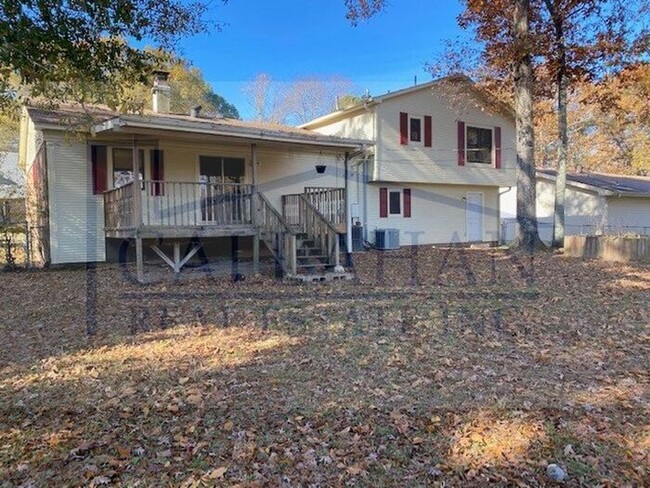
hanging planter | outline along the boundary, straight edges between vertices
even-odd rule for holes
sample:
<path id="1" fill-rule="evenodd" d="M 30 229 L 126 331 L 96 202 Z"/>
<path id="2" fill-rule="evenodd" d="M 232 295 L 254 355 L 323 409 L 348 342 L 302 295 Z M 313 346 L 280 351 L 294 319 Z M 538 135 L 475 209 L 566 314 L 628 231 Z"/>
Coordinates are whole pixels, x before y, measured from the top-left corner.
<path id="1" fill-rule="evenodd" d="M 326 169 L 326 165 L 316 165 L 315 167 L 318 174 L 322 174 L 324 173 Z"/>

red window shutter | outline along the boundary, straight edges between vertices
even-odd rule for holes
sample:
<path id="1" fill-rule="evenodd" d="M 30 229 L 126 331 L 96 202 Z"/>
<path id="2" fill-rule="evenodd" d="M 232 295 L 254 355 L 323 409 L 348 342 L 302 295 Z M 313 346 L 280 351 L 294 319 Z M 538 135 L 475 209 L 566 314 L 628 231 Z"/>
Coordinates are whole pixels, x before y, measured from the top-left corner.
<path id="1" fill-rule="evenodd" d="M 154 196 L 159 196 L 164 194 L 164 184 L 160 182 L 164 181 L 164 154 L 162 150 L 156 149 L 152 149 L 150 153 L 151 165 L 151 177 L 154 182 L 151 188 L 151 194 Z"/>
<path id="2" fill-rule="evenodd" d="M 494 127 L 494 142 L 495 146 L 494 159 L 494 166 L 496 169 L 500 169 L 502 165 L 502 161 L 501 138 L 501 127 Z"/>
<path id="3" fill-rule="evenodd" d="M 106 146 L 101 146 L 93 145 L 91 148 L 92 172 L 93 190 L 93 194 L 98 194 L 107 190 L 107 150 Z"/>
<path id="4" fill-rule="evenodd" d="M 466 157 L 465 154 L 465 123 L 462 121 L 458 121 L 457 126 L 457 137 L 458 159 L 458 166 L 464 166 Z"/>
<path id="5" fill-rule="evenodd" d="M 388 218 L 388 188 L 380 188 L 379 195 L 379 200 L 380 218 Z"/>
<path id="6" fill-rule="evenodd" d="M 400 143 L 403 145 L 408 145 L 409 136 L 408 131 L 408 114 L 400 111 Z"/>
<path id="7" fill-rule="evenodd" d="M 411 216 L 411 189 L 404 189 L 403 192 L 403 203 L 404 207 L 403 214 L 405 218 L 410 218 Z"/>
<path id="8" fill-rule="evenodd" d="M 430 116 L 425 116 L 424 119 L 424 143 L 425 147 L 432 147 L 432 117 Z"/>

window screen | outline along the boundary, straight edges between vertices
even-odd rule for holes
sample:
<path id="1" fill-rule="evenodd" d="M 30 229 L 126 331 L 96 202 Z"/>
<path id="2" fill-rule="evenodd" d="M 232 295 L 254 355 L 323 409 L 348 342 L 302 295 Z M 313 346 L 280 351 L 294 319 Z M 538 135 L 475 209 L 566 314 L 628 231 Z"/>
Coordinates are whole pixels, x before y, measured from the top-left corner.
<path id="1" fill-rule="evenodd" d="M 401 192 L 397 191 L 390 191 L 389 194 L 389 213 L 392 215 L 401 215 Z"/>
<path id="2" fill-rule="evenodd" d="M 467 162 L 471 163 L 492 164 L 492 130 L 483 128 L 471 127 L 467 127 Z"/>
<path id="3" fill-rule="evenodd" d="M 422 123 L 421 119 L 417 118 L 410 118 L 410 140 L 414 142 L 421 142 L 422 133 L 422 129 L 421 127 Z"/>

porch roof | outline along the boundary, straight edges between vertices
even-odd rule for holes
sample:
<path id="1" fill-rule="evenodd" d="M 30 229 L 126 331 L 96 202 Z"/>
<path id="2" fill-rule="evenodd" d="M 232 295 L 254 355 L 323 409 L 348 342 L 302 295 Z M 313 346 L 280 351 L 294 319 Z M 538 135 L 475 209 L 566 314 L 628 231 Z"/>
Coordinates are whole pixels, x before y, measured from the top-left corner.
<path id="1" fill-rule="evenodd" d="M 264 141 L 336 148 L 350 150 L 357 150 L 373 145 L 373 141 L 325 135 L 309 130 L 273 123 L 201 116 L 197 117 L 180 114 L 163 114 L 147 111 L 142 114 L 123 114 L 100 107 L 65 106 L 55 110 L 49 110 L 32 107 L 28 109 L 29 115 L 36 125 L 59 130 L 72 129 L 79 130 L 85 127 L 93 134 L 147 130 L 166 131 L 189 134 L 222 136 L 252 141 Z"/>

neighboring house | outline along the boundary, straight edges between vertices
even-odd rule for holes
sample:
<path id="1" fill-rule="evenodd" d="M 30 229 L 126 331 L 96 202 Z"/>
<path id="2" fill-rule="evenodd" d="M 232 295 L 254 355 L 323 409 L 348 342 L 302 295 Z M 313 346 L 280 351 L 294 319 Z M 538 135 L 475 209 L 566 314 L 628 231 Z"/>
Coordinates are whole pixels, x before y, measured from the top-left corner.
<path id="1" fill-rule="evenodd" d="M 24 179 L 23 172 L 20 168 L 18 162 L 18 153 L 8 152 L 0 153 L 0 224 L 8 222 L 23 222 L 25 218 L 24 189 Z"/>
<path id="2" fill-rule="evenodd" d="M 228 238 L 251 250 L 254 263 L 258 263 L 260 242 L 266 245 L 288 274 L 295 274 L 300 267 L 338 265 L 339 233 L 345 231 L 343 218 L 345 203 L 341 195 L 349 153 L 361 154 L 372 142 L 325 135 L 303 129 L 263 123 L 204 117 L 195 109 L 191 115 L 169 114 L 169 87 L 166 73 L 158 72 L 154 81 L 153 110 L 142 115 L 126 115 L 96 108 L 64 107 L 57 110 L 25 108 L 21 129 L 20 156 L 25 165 L 27 178 L 28 219 L 33 229 L 32 262 L 46 264 L 114 261 L 125 248 L 135 249 L 138 274 L 141 279 L 143 257 L 155 253 L 177 271 L 208 241 Z"/>
<path id="3" fill-rule="evenodd" d="M 565 209 L 565 235 L 596 234 L 612 234 L 629 233 L 650 235 L 650 178 L 646 177 L 581 172 L 567 174 Z M 555 197 L 555 187 L 556 171 L 551 169 L 542 169 L 537 171 L 537 203 L 536 207 L 540 237 L 544 242 L 550 243 L 552 239 Z M 502 190 L 501 206 L 503 218 L 503 240 L 507 242 L 514 239 L 516 210 L 516 187 Z"/>
<path id="4" fill-rule="evenodd" d="M 352 220 L 363 226 L 365 240 L 374 242 L 376 229 L 398 229 L 400 245 L 414 244 L 499 242 L 499 188 L 515 185 L 515 138 L 514 119 L 511 110 L 496 101 L 464 76 L 452 76 L 365 100 L 362 104 L 334 112 L 300 126 L 327 135 L 373 140 L 374 146 L 368 157 L 359 159 L 351 164 L 351 188 L 357 189 L 350 194 Z"/>

